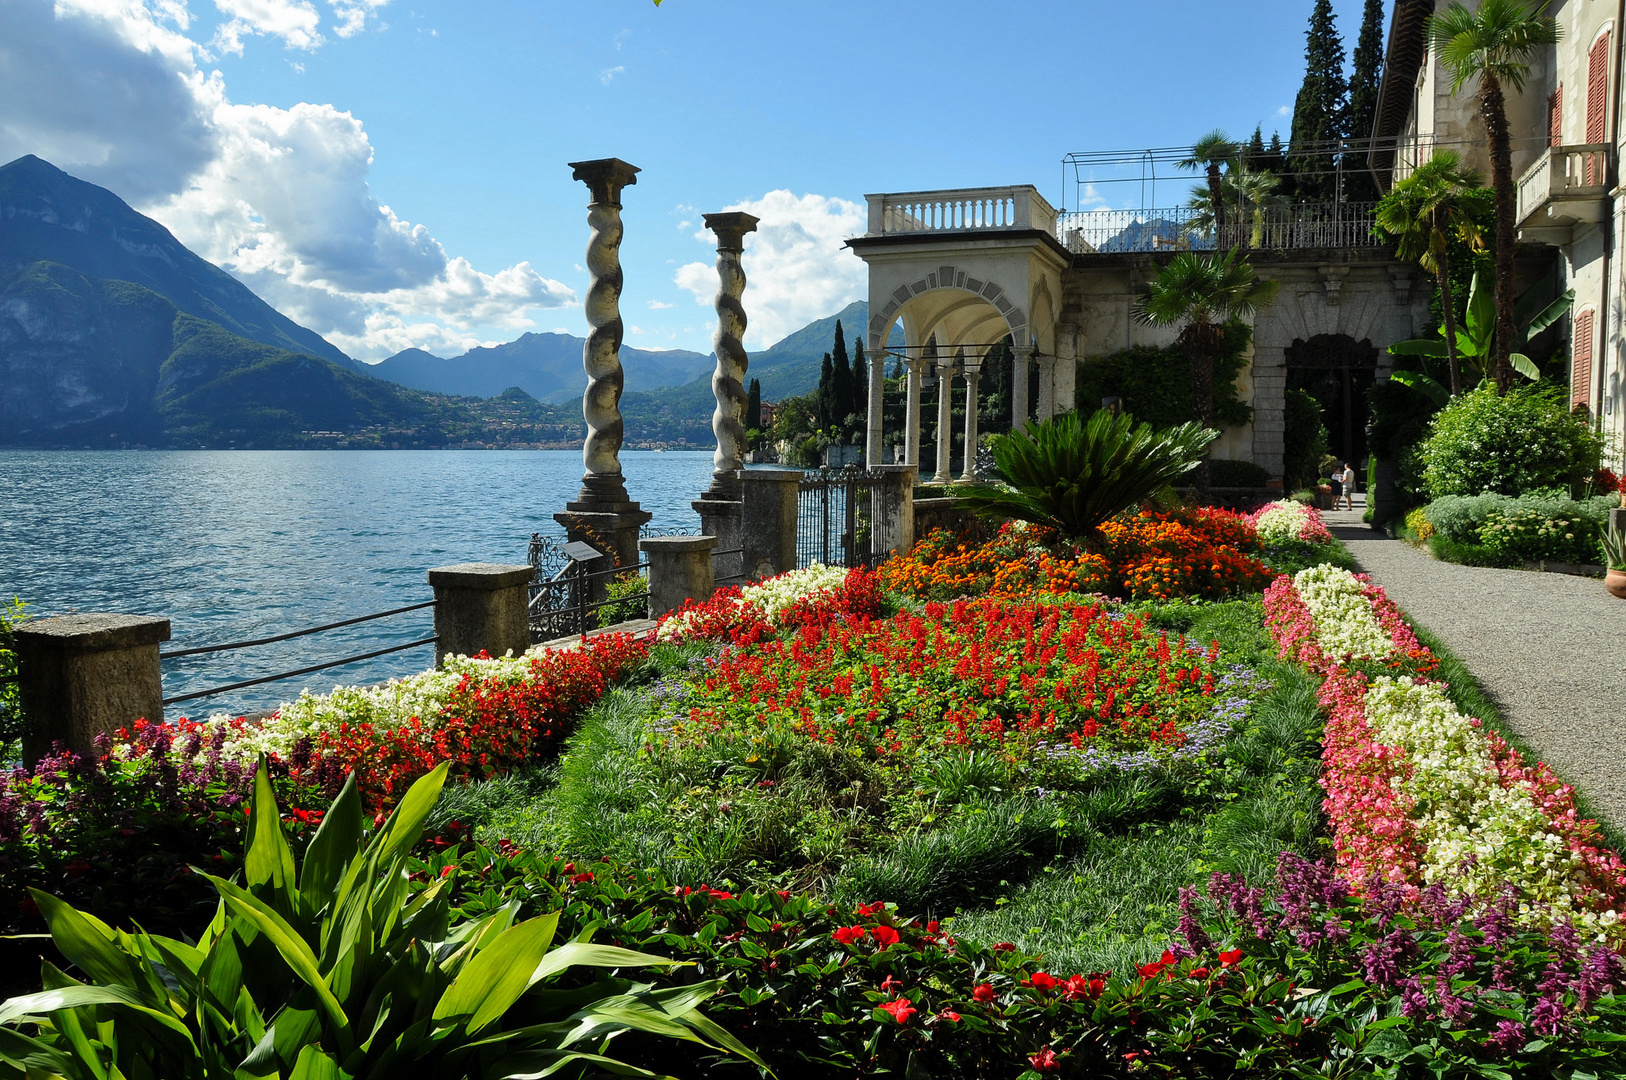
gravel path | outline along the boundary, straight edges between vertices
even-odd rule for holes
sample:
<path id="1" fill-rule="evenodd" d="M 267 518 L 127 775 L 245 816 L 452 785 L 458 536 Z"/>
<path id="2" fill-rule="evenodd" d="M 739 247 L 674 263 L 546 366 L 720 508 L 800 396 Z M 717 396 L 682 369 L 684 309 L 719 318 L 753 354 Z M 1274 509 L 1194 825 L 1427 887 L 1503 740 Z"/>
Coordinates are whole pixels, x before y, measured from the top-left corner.
<path id="1" fill-rule="evenodd" d="M 1324 514 L 1331 531 L 1345 543 L 1358 563 L 1418 624 L 1434 633 L 1470 667 L 1514 731 L 1564 779 L 1589 796 L 1600 815 L 1618 828 L 1626 829 L 1626 702 L 1618 649 L 1626 639 L 1626 602 L 1608 595 L 1599 580 L 1551 573 L 1466 567 L 1439 561 L 1403 542 L 1388 539 L 1360 521 L 1361 508 Z"/>

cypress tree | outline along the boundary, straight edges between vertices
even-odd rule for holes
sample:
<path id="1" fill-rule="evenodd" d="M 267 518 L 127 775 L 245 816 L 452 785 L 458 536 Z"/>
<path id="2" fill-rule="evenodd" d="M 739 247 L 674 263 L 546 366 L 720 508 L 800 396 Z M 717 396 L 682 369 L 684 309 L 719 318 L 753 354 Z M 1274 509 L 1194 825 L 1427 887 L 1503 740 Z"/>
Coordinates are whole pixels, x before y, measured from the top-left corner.
<path id="1" fill-rule="evenodd" d="M 1248 166 L 1255 170 L 1261 169 L 1267 152 L 1265 146 L 1262 135 L 1262 125 L 1256 125 L 1255 131 L 1250 138 L 1246 151 L 1246 158 Z"/>
<path id="2" fill-rule="evenodd" d="M 904 378 L 906 373 L 904 368 L 902 354 L 897 354 L 894 358 L 894 363 L 891 375 L 892 380 L 899 380 Z"/>
<path id="3" fill-rule="evenodd" d="M 748 397 L 744 420 L 744 425 L 748 431 L 761 429 L 761 395 L 760 380 L 752 379 L 749 384 Z"/>
<path id="4" fill-rule="evenodd" d="M 1373 132 L 1383 68 L 1383 0 L 1366 0 L 1359 37 L 1353 54 L 1349 96 L 1347 135 L 1357 148 L 1365 147 Z M 1381 196 L 1365 165 L 1366 153 L 1364 149 L 1356 149 L 1345 163 L 1346 197 L 1354 199 L 1375 199 Z"/>
<path id="5" fill-rule="evenodd" d="M 852 385 L 853 389 L 850 412 L 860 417 L 866 417 L 868 412 L 869 395 L 868 390 L 868 371 L 862 338 L 855 342 L 852 366 Z"/>
<path id="6" fill-rule="evenodd" d="M 1335 157 L 1326 149 L 1347 134 L 1348 87 L 1343 73 L 1344 51 L 1330 0 L 1316 0 L 1307 31 L 1306 74 L 1296 99 L 1288 146 L 1291 170 L 1295 175 L 1297 196 L 1304 201 L 1333 201 L 1337 195 L 1337 181 L 1334 171 Z"/>
<path id="7" fill-rule="evenodd" d="M 820 430 L 827 428 L 833 423 L 832 414 L 835 407 L 833 396 L 833 366 L 831 354 L 826 352 L 822 360 L 820 378 L 816 393 L 816 419 Z"/>
<path id="8" fill-rule="evenodd" d="M 831 423 L 843 423 L 850 410 L 853 397 L 852 372 L 841 323 L 837 320 L 832 352 L 831 411 Z"/>

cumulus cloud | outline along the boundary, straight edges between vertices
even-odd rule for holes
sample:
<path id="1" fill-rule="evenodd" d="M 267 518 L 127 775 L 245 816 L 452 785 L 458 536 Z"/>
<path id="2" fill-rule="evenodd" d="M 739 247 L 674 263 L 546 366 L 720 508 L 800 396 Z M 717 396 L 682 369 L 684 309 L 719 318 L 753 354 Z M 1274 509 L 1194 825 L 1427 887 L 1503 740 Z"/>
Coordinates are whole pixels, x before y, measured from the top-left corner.
<path id="1" fill-rule="evenodd" d="M 626 69 L 624 65 L 619 65 L 605 69 L 600 72 L 601 83 L 605 85 L 610 84 L 617 75 L 624 73 Z"/>
<path id="2" fill-rule="evenodd" d="M 479 343 L 478 328 L 528 329 L 530 311 L 575 305 L 574 291 L 523 262 L 491 274 L 446 251 L 424 225 L 405 221 L 376 197 L 368 183 L 374 153 L 361 120 L 330 105 L 296 104 L 289 108 L 232 103 L 219 73 L 202 74 L 203 49 L 186 35 L 190 21 L 180 0 L 0 0 L 0 100 L 19 104 L 0 113 L 0 161 L 32 152 L 86 179 L 110 188 L 165 224 L 194 251 L 231 271 L 273 305 L 354 355 L 373 358 L 408 347 L 463 350 Z M 277 36 L 293 48 L 320 44 L 307 0 L 216 0 L 219 7 L 249 31 Z M 388 0 L 329 0 L 344 36 L 359 29 Z"/>
<path id="3" fill-rule="evenodd" d="M 758 199 L 724 207 L 728 211 L 744 211 L 761 219 L 756 232 L 746 235 L 742 265 L 748 281 L 744 301 L 748 319 L 746 346 L 756 348 L 767 346 L 812 321 L 827 316 L 866 294 L 865 265 L 843 242 L 866 231 L 866 207 L 850 201 L 813 194 L 798 196 L 786 190 L 775 190 Z M 679 268 L 674 279 L 679 286 L 695 295 L 696 302 L 710 306 L 718 284 L 713 262 L 693 262 Z M 711 233 L 702 230 L 695 238 L 710 244 L 716 242 Z"/>
<path id="4" fill-rule="evenodd" d="M 287 47 L 308 50 L 318 47 L 324 40 L 319 31 L 320 15 L 309 0 L 214 0 L 216 7 L 229 18 L 218 28 L 212 44 L 221 51 L 239 55 L 243 53 L 243 36 L 248 35 L 274 36 L 281 39 Z"/>
<path id="5" fill-rule="evenodd" d="M 656 300 L 650 300 L 646 302 L 648 307 L 653 310 L 664 310 L 671 309 L 675 306 L 673 303 Z"/>

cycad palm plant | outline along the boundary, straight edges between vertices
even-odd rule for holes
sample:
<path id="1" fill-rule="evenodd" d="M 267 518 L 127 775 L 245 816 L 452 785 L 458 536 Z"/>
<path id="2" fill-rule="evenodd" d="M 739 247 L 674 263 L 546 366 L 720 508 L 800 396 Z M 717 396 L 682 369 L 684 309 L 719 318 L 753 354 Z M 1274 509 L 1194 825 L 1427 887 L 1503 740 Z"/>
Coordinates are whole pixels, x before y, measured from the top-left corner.
<path id="1" fill-rule="evenodd" d="M 1176 343 L 1190 359 L 1193 402 L 1198 421 L 1206 427 L 1211 425 L 1213 409 L 1213 364 L 1223 345 L 1225 324 L 1234 319 L 1249 320 L 1258 309 L 1272 303 L 1280 287 L 1277 282 L 1261 278 L 1235 247 L 1224 254 L 1177 253 L 1159 272 L 1136 303 L 1134 310 L 1137 320 L 1160 327 L 1185 322 Z M 1198 465 L 1197 482 L 1200 491 L 1209 488 L 1206 454 Z"/>
<path id="2" fill-rule="evenodd" d="M 1375 227 L 1395 243 L 1399 258 L 1417 262 L 1436 277 L 1445 329 L 1451 396 L 1458 396 L 1463 392 L 1456 338 L 1456 317 L 1449 278 L 1451 245 L 1460 241 L 1473 251 L 1481 250 L 1484 244 L 1474 211 L 1483 201 L 1478 174 L 1463 168 L 1457 152 L 1443 149 L 1401 181 L 1379 202 L 1375 212 Z"/>
<path id="3" fill-rule="evenodd" d="M 1526 0 L 1483 0 L 1473 12 L 1458 0 L 1454 0 L 1445 10 L 1428 18 L 1427 31 L 1430 47 L 1452 77 L 1453 94 L 1476 74 L 1480 79 L 1480 111 L 1490 146 L 1492 186 L 1495 200 L 1496 238 L 1496 324 L 1494 373 L 1499 392 L 1505 394 L 1511 378 L 1510 356 L 1515 334 L 1514 250 L 1515 246 L 1515 195 L 1504 87 L 1522 94 L 1529 74 L 1529 61 L 1540 47 L 1556 44 L 1562 35 L 1556 20 L 1538 14 L 1545 4 Z"/>
<path id="4" fill-rule="evenodd" d="M 993 517 L 1010 517 L 1053 527 L 1091 544 L 1103 523 L 1157 493 L 1197 465 L 1218 433 L 1193 423 L 1163 430 L 1101 409 L 1085 422 L 1075 410 L 994 439 L 992 454 L 1009 487 L 975 487 L 957 491 L 959 498 L 980 514 Z"/>

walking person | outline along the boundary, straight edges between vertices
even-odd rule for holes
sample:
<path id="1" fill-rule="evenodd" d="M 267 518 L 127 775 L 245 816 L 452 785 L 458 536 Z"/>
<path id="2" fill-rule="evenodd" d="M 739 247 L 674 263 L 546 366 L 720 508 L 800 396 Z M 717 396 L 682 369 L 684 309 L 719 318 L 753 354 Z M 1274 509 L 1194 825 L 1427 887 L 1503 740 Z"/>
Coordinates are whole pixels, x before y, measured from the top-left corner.
<path id="1" fill-rule="evenodd" d="M 1343 462 L 1337 462 L 1328 479 L 1331 495 L 1331 509 L 1338 510 L 1343 488 Z"/>
<path id="2" fill-rule="evenodd" d="M 1342 482 L 1342 487 L 1347 510 L 1353 511 L 1353 497 L 1356 481 L 1355 473 L 1351 464 L 1345 461 L 1340 478 Z"/>

